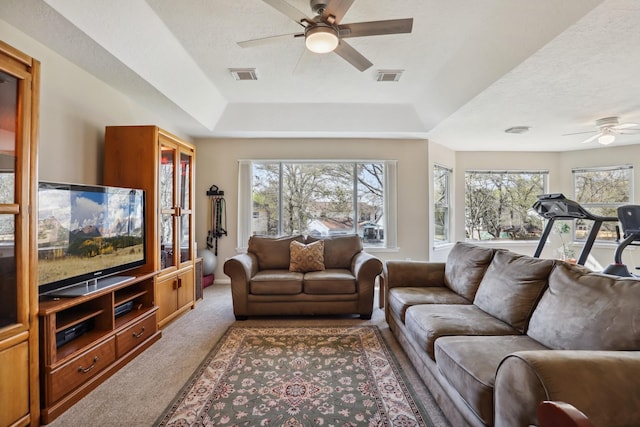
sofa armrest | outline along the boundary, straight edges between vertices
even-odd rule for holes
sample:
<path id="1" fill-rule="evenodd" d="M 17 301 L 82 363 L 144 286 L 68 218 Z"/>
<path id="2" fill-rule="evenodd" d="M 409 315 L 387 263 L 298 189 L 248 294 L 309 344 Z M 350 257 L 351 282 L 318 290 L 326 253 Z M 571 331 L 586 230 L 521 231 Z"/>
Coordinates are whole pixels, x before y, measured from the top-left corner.
<path id="1" fill-rule="evenodd" d="M 225 261 L 223 270 L 226 275 L 230 277 L 231 281 L 231 287 L 234 311 L 235 317 L 248 316 L 247 300 L 249 293 L 249 286 L 251 278 L 258 272 L 258 264 L 257 257 L 251 253 L 245 253 L 233 256 Z"/>
<path id="2" fill-rule="evenodd" d="M 640 376 L 640 351 L 539 350 L 516 352 L 506 357 L 500 364 L 496 374 L 494 394 L 495 427 L 503 427 L 519 425 L 538 425 L 535 411 L 541 402 L 547 400 L 562 401 L 581 409 L 594 425 L 616 427 L 640 425 L 640 388 L 637 383 Z"/>
<path id="3" fill-rule="evenodd" d="M 387 290 L 394 287 L 441 287 L 445 286 L 444 276 L 445 268 L 445 263 L 439 262 L 415 261 L 390 260 L 385 262 L 383 273 L 383 279 Z"/>
<path id="4" fill-rule="evenodd" d="M 366 252 L 359 252 L 352 258 L 352 271 L 358 283 L 363 282 L 369 282 L 373 285 L 376 277 L 382 273 L 383 265 L 381 261 L 376 257 Z"/>

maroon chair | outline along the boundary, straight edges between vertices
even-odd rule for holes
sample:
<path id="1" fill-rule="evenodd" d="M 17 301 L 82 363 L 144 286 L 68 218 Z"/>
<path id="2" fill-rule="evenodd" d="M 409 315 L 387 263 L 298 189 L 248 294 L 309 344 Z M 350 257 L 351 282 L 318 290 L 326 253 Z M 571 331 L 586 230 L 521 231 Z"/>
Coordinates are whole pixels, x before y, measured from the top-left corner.
<path id="1" fill-rule="evenodd" d="M 595 427 L 589 420 L 586 415 L 573 406 L 565 402 L 551 401 L 544 401 L 538 406 L 537 415 L 539 427 Z"/>

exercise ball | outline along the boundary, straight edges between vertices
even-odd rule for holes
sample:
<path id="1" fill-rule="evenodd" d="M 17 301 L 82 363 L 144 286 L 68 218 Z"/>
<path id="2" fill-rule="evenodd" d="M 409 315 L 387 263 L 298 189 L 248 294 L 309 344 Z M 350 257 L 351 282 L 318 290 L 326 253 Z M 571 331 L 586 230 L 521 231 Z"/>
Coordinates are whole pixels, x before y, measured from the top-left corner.
<path id="1" fill-rule="evenodd" d="M 206 249 L 201 249 L 197 251 L 197 255 L 203 259 L 203 275 L 207 276 L 213 274 L 217 265 L 217 258 L 210 250 Z"/>

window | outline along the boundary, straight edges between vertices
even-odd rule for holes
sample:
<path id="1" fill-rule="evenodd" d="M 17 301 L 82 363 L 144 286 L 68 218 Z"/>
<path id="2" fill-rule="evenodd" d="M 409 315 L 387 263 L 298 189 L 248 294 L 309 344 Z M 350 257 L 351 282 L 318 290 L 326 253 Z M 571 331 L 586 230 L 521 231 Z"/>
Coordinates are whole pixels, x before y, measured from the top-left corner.
<path id="1" fill-rule="evenodd" d="M 382 248 L 395 247 L 395 197 L 389 190 L 395 188 L 395 161 L 346 161 L 263 160 L 257 161 L 241 161 L 239 183 L 239 247 L 246 247 L 249 236 L 254 234 L 276 236 L 294 234 L 304 234 L 318 236 L 328 236 L 357 233 L 361 236 L 364 247 Z"/>
<path id="2" fill-rule="evenodd" d="M 467 240 L 538 240 L 541 236 L 543 226 L 541 217 L 531 209 L 539 194 L 546 194 L 548 171 L 466 171 L 465 176 L 465 230 Z"/>
<path id="3" fill-rule="evenodd" d="M 579 203 L 588 211 L 596 215 L 608 217 L 617 217 L 617 207 L 632 202 L 633 167 L 629 165 L 621 166 L 573 169 L 575 201 Z M 617 237 L 615 228 L 618 222 L 603 222 L 596 239 L 603 241 L 615 241 Z M 578 240 L 585 240 L 589 233 L 592 225 L 592 221 L 576 220 L 574 238 Z"/>
<path id="4" fill-rule="evenodd" d="M 443 166 L 435 164 L 434 167 L 433 185 L 434 203 L 434 244 L 443 244 L 451 241 L 450 232 L 450 194 L 452 170 Z"/>

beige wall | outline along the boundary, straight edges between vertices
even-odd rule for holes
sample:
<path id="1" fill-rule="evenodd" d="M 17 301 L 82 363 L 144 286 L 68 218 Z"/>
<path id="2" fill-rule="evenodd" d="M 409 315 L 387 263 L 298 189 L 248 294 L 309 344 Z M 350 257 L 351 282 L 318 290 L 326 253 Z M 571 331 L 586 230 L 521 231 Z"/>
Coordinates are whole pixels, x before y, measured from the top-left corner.
<path id="1" fill-rule="evenodd" d="M 218 266 L 216 270 L 216 278 L 223 279 L 222 266 L 224 259 L 236 254 L 238 166 L 238 161 L 244 159 L 353 159 L 398 160 L 398 251 L 374 253 L 382 259 L 428 259 L 428 192 L 428 178 L 426 165 L 428 156 L 427 141 L 421 140 L 358 140 L 314 139 L 294 140 L 246 139 L 233 140 L 217 139 L 200 139 L 196 142 L 197 150 L 196 189 L 197 195 L 196 222 L 196 238 L 199 249 L 204 247 L 208 227 L 206 190 L 213 184 L 225 191 L 225 199 L 227 206 L 227 230 L 230 235 L 219 240 Z"/>

